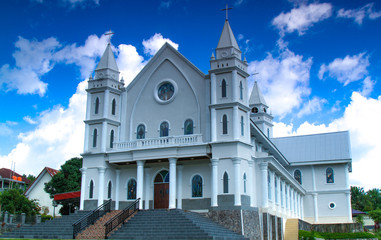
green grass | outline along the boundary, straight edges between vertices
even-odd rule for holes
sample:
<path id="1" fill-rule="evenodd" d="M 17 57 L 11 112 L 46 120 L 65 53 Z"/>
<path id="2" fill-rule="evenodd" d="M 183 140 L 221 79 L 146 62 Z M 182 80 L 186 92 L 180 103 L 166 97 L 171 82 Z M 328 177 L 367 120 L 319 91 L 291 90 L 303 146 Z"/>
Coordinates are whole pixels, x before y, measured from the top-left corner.
<path id="1" fill-rule="evenodd" d="M 300 230 L 299 233 L 299 240 L 315 240 L 316 238 L 327 239 L 363 239 L 376 238 L 381 239 L 381 235 L 380 233 L 374 234 L 366 232 L 346 233 L 329 233 L 315 232 L 311 232 Z"/>

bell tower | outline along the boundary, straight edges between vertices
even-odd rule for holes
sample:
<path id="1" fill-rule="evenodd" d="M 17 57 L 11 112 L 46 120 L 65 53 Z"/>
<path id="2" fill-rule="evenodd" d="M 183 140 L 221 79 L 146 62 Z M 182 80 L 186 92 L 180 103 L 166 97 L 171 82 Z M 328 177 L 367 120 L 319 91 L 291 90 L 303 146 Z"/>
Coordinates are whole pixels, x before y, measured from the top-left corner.
<path id="1" fill-rule="evenodd" d="M 249 118 L 250 110 L 249 106 L 247 77 L 249 76 L 247 69 L 248 65 L 246 61 L 242 61 L 242 54 L 233 33 L 228 20 L 226 18 L 223 28 L 217 47 L 210 60 L 210 65 L 211 69 L 209 71 L 211 83 L 211 102 L 210 106 L 211 116 L 211 142 L 226 141 L 239 141 L 250 142 L 250 125 Z"/>
<path id="2" fill-rule="evenodd" d="M 119 81 L 119 71 L 109 42 L 101 58 L 95 71 L 94 78 L 90 77 L 88 81 L 87 96 L 87 104 L 85 125 L 85 141 L 84 152 L 106 152 L 112 150 L 114 141 L 118 140 L 120 131 L 121 111 L 122 102 L 121 99 L 122 94 L 125 90 L 123 81 Z"/>

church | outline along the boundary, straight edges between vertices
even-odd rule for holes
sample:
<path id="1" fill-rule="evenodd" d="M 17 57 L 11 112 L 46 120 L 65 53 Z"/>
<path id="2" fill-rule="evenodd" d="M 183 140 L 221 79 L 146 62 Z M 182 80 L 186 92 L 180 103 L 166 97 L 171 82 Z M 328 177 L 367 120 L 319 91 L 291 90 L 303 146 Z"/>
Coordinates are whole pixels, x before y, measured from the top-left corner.
<path id="1" fill-rule="evenodd" d="M 351 171 L 351 159 L 349 131 L 310 135 L 273 138 L 273 117 L 256 81 L 252 89 L 248 89 L 248 65 L 241 52 L 228 20 L 226 20 L 216 48 L 210 59 L 210 69 L 206 75 L 168 43 L 164 44 L 127 87 L 121 77 L 109 43 L 93 75 L 88 81 L 83 161 L 80 208 L 86 210 L 94 209 L 108 199 L 112 199 L 113 209 L 122 209 L 140 198 L 139 209 L 181 209 L 203 213 L 223 225 L 234 225 L 233 229 L 246 236 L 256 236 L 260 239 L 266 239 L 273 234 L 281 233 L 287 218 L 300 219 L 311 224 L 330 223 L 352 223 L 349 180 L 348 176 Z"/>

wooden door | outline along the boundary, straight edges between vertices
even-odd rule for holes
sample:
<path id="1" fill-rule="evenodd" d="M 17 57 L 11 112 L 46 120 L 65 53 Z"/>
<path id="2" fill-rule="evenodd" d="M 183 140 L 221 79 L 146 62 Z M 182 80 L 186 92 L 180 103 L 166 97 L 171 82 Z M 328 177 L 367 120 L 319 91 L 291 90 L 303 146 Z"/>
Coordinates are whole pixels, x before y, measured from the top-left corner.
<path id="1" fill-rule="evenodd" d="M 157 209 L 164 208 L 168 208 L 169 204 L 169 183 L 158 183 L 154 184 L 154 208 Z"/>

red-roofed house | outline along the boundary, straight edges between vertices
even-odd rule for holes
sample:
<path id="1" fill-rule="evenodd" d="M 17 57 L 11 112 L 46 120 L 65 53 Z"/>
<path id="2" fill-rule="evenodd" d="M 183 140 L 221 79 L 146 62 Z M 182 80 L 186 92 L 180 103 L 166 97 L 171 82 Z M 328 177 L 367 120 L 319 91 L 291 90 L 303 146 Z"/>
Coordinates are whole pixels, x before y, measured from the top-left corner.
<path id="1" fill-rule="evenodd" d="M 30 180 L 15 172 L 7 168 L 1 168 L 0 171 L 0 191 L 3 191 L 12 187 L 13 188 L 15 188 L 17 186 L 22 189 L 25 189 L 26 184 L 30 184 Z"/>
<path id="2" fill-rule="evenodd" d="M 50 198 L 49 194 L 44 191 L 45 184 L 49 182 L 52 178 L 54 175 L 58 173 L 58 170 L 53 169 L 48 167 L 45 167 L 26 191 L 25 196 L 30 199 L 37 199 L 41 207 L 41 213 L 45 212 L 50 215 L 59 215 L 59 210 L 61 206 L 62 205 L 60 205 L 55 208 L 54 209 L 53 203 L 53 199 Z M 54 211 L 55 213 L 52 212 Z"/>

